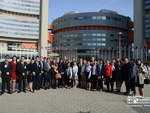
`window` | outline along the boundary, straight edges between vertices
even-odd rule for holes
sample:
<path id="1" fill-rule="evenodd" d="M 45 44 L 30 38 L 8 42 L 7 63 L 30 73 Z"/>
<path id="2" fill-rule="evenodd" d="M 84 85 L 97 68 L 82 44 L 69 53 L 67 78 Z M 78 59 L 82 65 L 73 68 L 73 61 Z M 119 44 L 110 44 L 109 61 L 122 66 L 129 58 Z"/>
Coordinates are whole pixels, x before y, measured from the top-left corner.
<path id="1" fill-rule="evenodd" d="M 91 43 L 87 43 L 88 46 L 91 46 Z"/>
<path id="2" fill-rule="evenodd" d="M 99 34 L 98 32 L 97 36 L 101 36 L 100 32 Z"/>
<path id="3" fill-rule="evenodd" d="M 87 34 L 83 34 L 83 36 L 87 36 Z"/>
<path id="4" fill-rule="evenodd" d="M 101 43 L 97 43 L 97 46 L 101 46 Z"/>
<path id="5" fill-rule="evenodd" d="M 92 46 L 96 46 L 96 43 L 92 43 Z"/>
<path id="6" fill-rule="evenodd" d="M 96 33 L 93 33 L 92 36 L 96 36 Z"/>
<path id="7" fill-rule="evenodd" d="M 101 16 L 96 16 L 98 17 L 96 18 L 101 20 Z"/>
<path id="8" fill-rule="evenodd" d="M 92 19 L 96 19 L 96 16 L 92 16 Z"/>
<path id="9" fill-rule="evenodd" d="M 102 41 L 106 41 L 106 39 L 104 38 L 102 38 Z"/>
<path id="10" fill-rule="evenodd" d="M 83 20 L 83 17 L 78 17 L 78 20 Z"/>
<path id="11" fill-rule="evenodd" d="M 92 38 L 92 41 L 96 41 L 96 38 Z"/>
<path id="12" fill-rule="evenodd" d="M 106 16 L 102 16 L 102 20 L 106 20 Z"/>
<path id="13" fill-rule="evenodd" d="M 106 46 L 106 43 L 102 43 L 102 46 Z"/>
<path id="14" fill-rule="evenodd" d="M 103 33 L 102 36 L 106 36 L 107 35 Z"/>
<path id="15" fill-rule="evenodd" d="M 101 38 L 97 38 L 97 41 L 101 41 Z"/>

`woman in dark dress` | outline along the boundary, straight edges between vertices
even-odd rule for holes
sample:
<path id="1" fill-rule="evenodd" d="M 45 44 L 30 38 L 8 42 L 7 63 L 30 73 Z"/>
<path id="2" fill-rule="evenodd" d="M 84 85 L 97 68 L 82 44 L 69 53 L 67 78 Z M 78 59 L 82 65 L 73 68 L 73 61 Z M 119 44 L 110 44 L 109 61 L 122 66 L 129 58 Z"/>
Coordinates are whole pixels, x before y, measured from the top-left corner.
<path id="1" fill-rule="evenodd" d="M 122 78 L 121 80 L 122 76 L 122 66 L 121 61 L 117 61 L 116 63 L 115 72 L 116 79 L 116 83 L 117 87 L 116 85 L 117 89 L 117 92 L 120 93 L 121 88 L 121 84 Z"/>
<path id="2" fill-rule="evenodd" d="M 34 93 L 32 92 L 34 92 L 33 87 L 33 86 L 35 83 L 35 73 L 34 60 L 32 59 L 30 63 L 29 63 L 27 67 L 28 73 L 28 75 L 27 80 L 29 84 L 30 92 Z"/>

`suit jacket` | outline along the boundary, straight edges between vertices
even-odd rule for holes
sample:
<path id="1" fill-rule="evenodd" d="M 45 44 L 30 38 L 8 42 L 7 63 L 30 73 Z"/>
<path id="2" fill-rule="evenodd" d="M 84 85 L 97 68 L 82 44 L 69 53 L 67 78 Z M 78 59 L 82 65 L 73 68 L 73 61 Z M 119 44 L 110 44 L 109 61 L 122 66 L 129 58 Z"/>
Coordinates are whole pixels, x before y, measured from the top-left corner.
<path id="1" fill-rule="evenodd" d="M 26 76 L 27 73 L 27 63 L 25 61 L 23 66 L 21 62 L 19 62 L 17 66 L 17 70 L 19 75 L 22 75 L 22 73 L 25 73 Z"/>
<path id="2" fill-rule="evenodd" d="M 129 62 L 125 64 L 122 66 L 122 72 L 123 76 L 122 76 L 124 81 L 126 81 L 128 78 L 129 73 L 131 65 Z"/>
<path id="3" fill-rule="evenodd" d="M 78 72 L 80 75 L 82 67 L 83 66 L 83 62 L 82 61 L 82 66 L 80 66 L 80 62 L 77 64 L 78 68 Z"/>
<path id="4" fill-rule="evenodd" d="M 5 61 L 1 63 L 1 68 L 2 74 L 2 78 L 6 78 L 11 75 L 6 75 L 7 72 L 11 73 L 12 69 L 12 65 L 9 61 L 8 63 L 8 67 L 7 65 Z"/>
<path id="5" fill-rule="evenodd" d="M 104 64 L 103 63 L 101 69 L 100 70 L 100 65 L 96 65 L 98 66 L 96 67 L 97 69 L 97 75 L 100 76 L 104 76 Z"/>
<path id="6" fill-rule="evenodd" d="M 35 70 L 36 75 L 40 74 L 42 70 L 41 69 L 41 65 L 40 60 L 39 62 L 38 60 L 39 64 L 38 66 L 35 60 L 34 64 Z"/>

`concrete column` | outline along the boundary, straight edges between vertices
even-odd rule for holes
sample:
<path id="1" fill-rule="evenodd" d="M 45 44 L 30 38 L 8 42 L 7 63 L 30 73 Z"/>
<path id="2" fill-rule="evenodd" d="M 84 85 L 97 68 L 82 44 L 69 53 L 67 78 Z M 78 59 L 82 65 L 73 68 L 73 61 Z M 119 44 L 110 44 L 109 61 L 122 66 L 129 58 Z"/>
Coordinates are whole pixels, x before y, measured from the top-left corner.
<path id="1" fill-rule="evenodd" d="M 141 45 L 144 46 L 146 45 L 146 42 L 144 32 L 144 19 L 145 21 L 144 17 L 145 19 L 144 8 L 144 0 L 134 0 L 134 46 L 138 46 L 138 48 L 140 48 Z M 142 53 L 140 52 L 139 49 L 134 49 L 134 58 L 141 58 L 142 61 L 145 61 L 145 57 L 143 57 L 145 53 L 145 51 L 142 51 Z M 142 56 L 140 55 L 142 54 Z"/>
<path id="2" fill-rule="evenodd" d="M 47 31 L 48 23 L 48 0 L 40 0 L 40 28 L 39 43 L 40 47 L 43 47 L 43 49 L 40 48 L 39 51 L 39 55 L 42 56 L 47 57 L 47 51 L 48 50 L 44 49 L 47 44 L 47 35 L 48 29 Z"/>

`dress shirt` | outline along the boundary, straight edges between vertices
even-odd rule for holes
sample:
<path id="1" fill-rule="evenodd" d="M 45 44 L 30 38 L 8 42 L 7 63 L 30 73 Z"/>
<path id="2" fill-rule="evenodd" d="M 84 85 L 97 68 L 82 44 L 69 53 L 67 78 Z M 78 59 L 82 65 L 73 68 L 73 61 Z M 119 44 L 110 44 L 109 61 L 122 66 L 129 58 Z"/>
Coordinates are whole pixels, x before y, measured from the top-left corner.
<path id="1" fill-rule="evenodd" d="M 91 67 L 90 65 L 86 67 L 86 72 L 90 72 L 89 73 L 88 77 L 91 77 L 91 71 L 92 65 Z"/>

